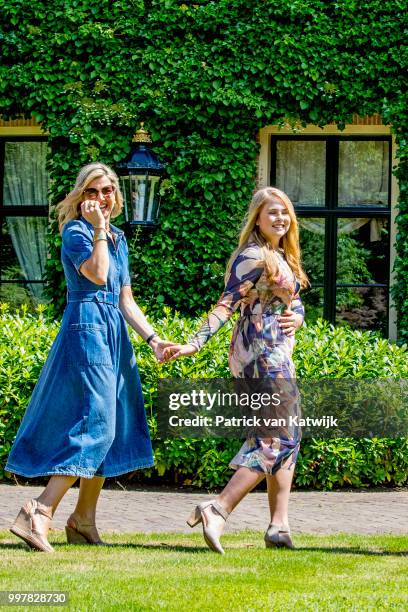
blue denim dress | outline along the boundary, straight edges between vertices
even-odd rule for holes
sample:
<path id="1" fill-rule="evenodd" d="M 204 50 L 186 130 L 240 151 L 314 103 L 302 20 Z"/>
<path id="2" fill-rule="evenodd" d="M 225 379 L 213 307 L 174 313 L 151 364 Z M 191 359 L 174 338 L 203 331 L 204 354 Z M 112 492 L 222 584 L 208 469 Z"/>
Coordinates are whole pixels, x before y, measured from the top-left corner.
<path id="1" fill-rule="evenodd" d="M 153 466 L 153 456 L 137 365 L 124 318 L 119 308 L 120 288 L 130 284 L 128 265 L 128 250 L 124 233 L 116 227 L 111 226 L 116 238 L 115 244 L 108 239 L 109 259 L 109 271 L 106 286 L 95 285 L 79 272 L 82 263 L 91 256 L 93 248 L 93 226 L 82 217 L 67 223 L 62 232 L 62 261 L 68 286 L 67 303 L 59 332 L 53 344 L 34 391 L 9 456 L 5 470 L 28 477 L 51 475 L 66 475 L 90 478 L 94 476 L 108 477 Z"/>

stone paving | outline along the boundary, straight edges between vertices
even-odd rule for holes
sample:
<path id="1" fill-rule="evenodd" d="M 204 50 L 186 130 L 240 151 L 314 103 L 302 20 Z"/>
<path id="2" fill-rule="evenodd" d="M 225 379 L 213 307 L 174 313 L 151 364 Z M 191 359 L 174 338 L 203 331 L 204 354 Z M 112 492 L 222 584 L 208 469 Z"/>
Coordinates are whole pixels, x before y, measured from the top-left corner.
<path id="1" fill-rule="evenodd" d="M 392 490 L 388 491 L 340 492 L 292 492 L 290 504 L 290 522 L 293 533 L 333 534 L 338 533 L 377 534 L 408 534 L 408 490 Z M 191 532 L 185 521 L 194 505 L 211 497 L 207 494 L 159 489 L 141 489 L 135 490 L 118 490 L 106 489 L 102 491 L 98 509 L 97 523 L 101 531 L 126 533 L 131 532 Z M 267 496 L 265 492 L 255 492 L 248 495 L 231 515 L 227 523 L 227 531 L 237 531 L 247 529 L 264 530 L 269 522 Z M 2 484 L 0 488 L 0 530 L 8 529 L 25 501 L 40 494 L 42 487 L 10 485 Z M 74 488 L 69 491 L 62 501 L 54 517 L 53 526 L 56 530 L 63 529 L 67 517 L 74 507 L 78 489 Z"/>

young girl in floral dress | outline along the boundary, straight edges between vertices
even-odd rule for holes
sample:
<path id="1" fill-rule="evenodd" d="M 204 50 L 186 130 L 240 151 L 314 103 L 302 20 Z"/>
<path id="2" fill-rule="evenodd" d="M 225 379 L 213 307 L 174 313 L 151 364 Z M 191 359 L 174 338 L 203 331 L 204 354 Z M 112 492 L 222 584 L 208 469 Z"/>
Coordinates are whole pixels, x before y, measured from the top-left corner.
<path id="1" fill-rule="evenodd" d="M 300 288 L 307 286 L 308 282 L 300 262 L 298 225 L 293 206 L 286 194 L 275 188 L 266 187 L 256 192 L 251 202 L 240 237 L 238 247 L 234 252 L 227 267 L 225 289 L 217 304 L 207 317 L 199 329 L 186 345 L 175 345 L 164 350 L 166 360 L 195 354 L 209 340 L 232 315 L 240 307 L 240 316 L 234 328 L 229 357 L 229 366 L 234 379 L 269 379 L 278 383 L 281 378 L 288 382 L 289 390 L 295 375 L 292 357 L 295 333 L 304 321 L 304 309 L 298 294 Z M 298 454 L 300 439 L 299 432 L 295 429 L 288 434 L 287 430 L 278 437 L 274 435 L 248 437 L 238 453 L 229 464 L 237 471 L 217 498 L 201 504 L 194 509 L 188 521 L 191 528 L 202 521 L 205 542 L 215 552 L 224 553 L 219 540 L 229 514 L 247 493 L 266 477 L 271 517 L 271 521 L 265 535 L 265 545 L 293 548 L 288 522 L 288 505 L 294 465 Z M 288 408 L 297 402 L 296 390 L 291 401 L 285 403 Z"/>

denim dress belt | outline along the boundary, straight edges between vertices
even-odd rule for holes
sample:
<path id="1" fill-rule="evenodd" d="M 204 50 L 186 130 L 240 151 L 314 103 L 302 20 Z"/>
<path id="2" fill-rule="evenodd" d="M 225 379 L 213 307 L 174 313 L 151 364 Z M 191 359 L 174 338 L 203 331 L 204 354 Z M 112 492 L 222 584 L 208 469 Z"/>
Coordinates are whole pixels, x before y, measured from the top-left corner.
<path id="1" fill-rule="evenodd" d="M 119 306 L 119 294 L 118 294 L 103 290 L 75 290 L 67 292 L 67 303 L 76 302 L 86 302 L 95 301 L 101 303 L 112 305 L 116 308 L 120 307 Z"/>

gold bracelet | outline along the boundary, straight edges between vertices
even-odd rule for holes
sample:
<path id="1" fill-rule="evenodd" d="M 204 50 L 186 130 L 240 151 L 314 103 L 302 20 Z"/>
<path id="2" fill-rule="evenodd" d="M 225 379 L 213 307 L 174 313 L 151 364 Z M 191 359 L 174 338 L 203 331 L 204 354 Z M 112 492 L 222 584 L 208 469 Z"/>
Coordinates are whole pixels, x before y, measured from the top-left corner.
<path id="1" fill-rule="evenodd" d="M 107 234 L 106 230 L 99 230 L 94 232 L 94 236 L 93 239 L 94 241 L 100 239 L 107 239 Z"/>
<path id="2" fill-rule="evenodd" d="M 108 242 L 108 239 L 106 238 L 100 237 L 95 238 L 93 239 L 93 243 L 100 241 L 104 241 Z"/>

